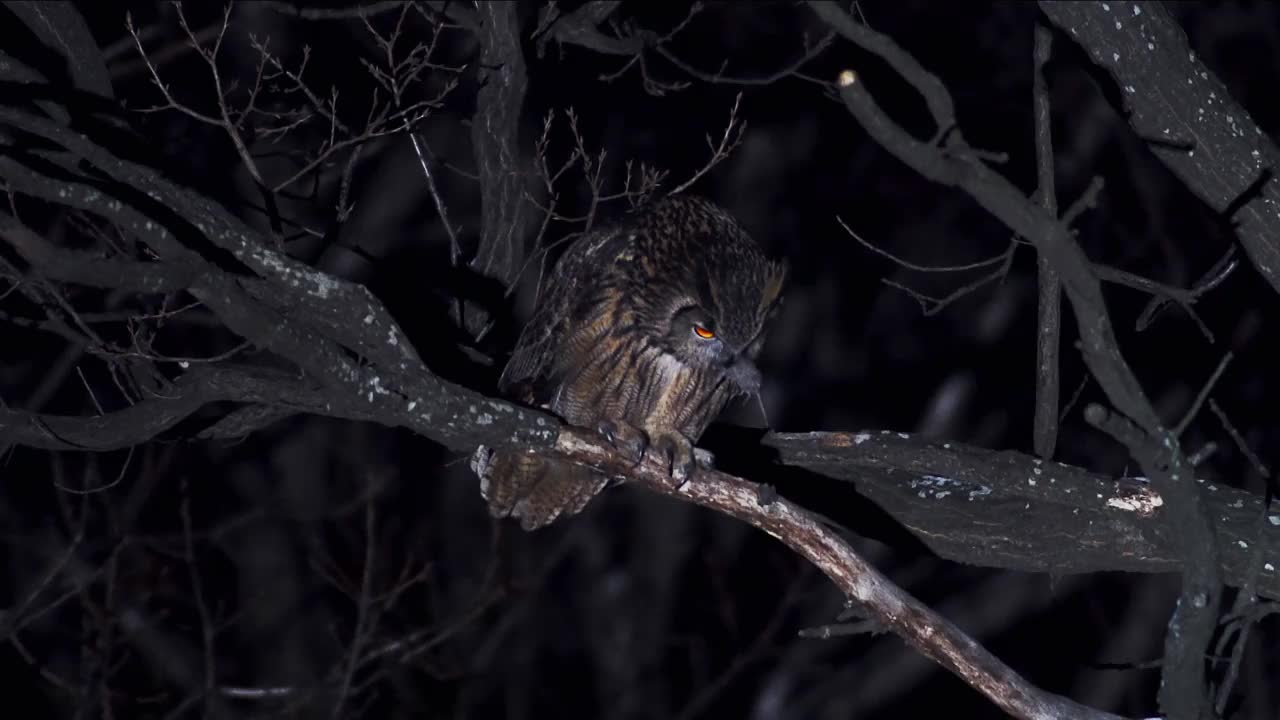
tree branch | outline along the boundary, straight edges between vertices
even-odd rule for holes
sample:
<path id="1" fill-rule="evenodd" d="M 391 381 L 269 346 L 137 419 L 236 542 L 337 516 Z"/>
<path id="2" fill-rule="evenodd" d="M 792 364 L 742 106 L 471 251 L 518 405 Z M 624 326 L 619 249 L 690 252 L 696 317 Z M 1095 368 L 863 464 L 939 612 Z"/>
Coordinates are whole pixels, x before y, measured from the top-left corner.
<path id="1" fill-rule="evenodd" d="M 1170 524 L 1165 500 L 1146 477 L 1117 478 L 1011 451 L 997 451 L 955 443 L 933 444 L 904 433 L 867 431 L 855 432 L 770 433 L 761 443 L 778 452 L 778 463 L 853 483 L 858 491 L 892 516 L 939 556 L 964 564 L 1057 574 L 1117 571 L 1153 573 L 1175 572 L 1183 567 L 1180 532 Z M 1259 595 L 1280 600 L 1280 514 L 1271 515 L 1259 538 L 1258 516 L 1266 511 L 1264 500 L 1252 493 L 1198 480 L 1204 491 L 1203 502 L 1214 519 L 1223 576 L 1227 583 L 1238 588 L 1256 580 Z M 1262 572 L 1252 560 L 1256 543 L 1262 543 Z"/>
<path id="2" fill-rule="evenodd" d="M 69 0 L 58 0 L 51 2 L 47 0 L 5 0 L 5 7 L 14 14 L 45 44 L 67 60 L 70 77 L 75 88 L 113 99 L 114 94 L 106 64 L 86 21 Z"/>
<path id="3" fill-rule="evenodd" d="M 1036 688 L 953 625 L 888 580 L 856 552 L 831 529 L 804 510 L 754 484 L 721 472 L 700 470 L 690 482 L 675 488 L 657 460 L 636 467 L 595 434 L 567 426 L 560 434 L 554 449 L 562 457 L 638 483 L 657 492 L 690 501 L 736 518 L 770 534 L 823 571 L 856 606 L 925 655 L 951 671 L 1013 716 L 1026 719 L 1073 718 L 1114 719 L 1118 716 L 1089 708 Z"/>
<path id="4" fill-rule="evenodd" d="M 513 3 L 484 3 L 477 8 L 482 22 L 476 32 L 481 48 L 477 109 L 472 121 L 472 141 L 481 187 L 481 236 L 473 266 L 476 270 L 509 286 L 516 280 L 523 265 L 526 218 L 523 213 L 525 175 L 519 143 L 519 122 L 528 82 L 520 38 L 519 7 Z M 476 335 L 481 328 L 473 323 L 468 329 Z"/>
<path id="5" fill-rule="evenodd" d="M 1114 78 L 1123 98 L 1125 118 L 1138 137 L 1146 141 L 1154 156 L 1166 165 L 1188 189 L 1217 212 L 1227 214 L 1254 266 L 1275 289 L 1280 291 L 1280 217 L 1273 209 L 1280 200 L 1280 181 L 1274 174 L 1280 163 L 1280 150 L 1262 131 L 1212 70 L 1203 64 L 1189 46 L 1184 32 L 1162 3 L 1143 1 L 1111 4 L 1098 2 L 1039 2 L 1044 15 L 1084 48 L 1094 62 Z"/>
<path id="6" fill-rule="evenodd" d="M 1045 255 L 1039 254 L 1037 258 L 1039 287 L 1038 306 L 1036 384 L 1036 406 L 1033 429 L 1033 442 L 1036 454 L 1045 459 L 1052 459 L 1057 441 L 1060 387 L 1059 351 L 1061 342 L 1061 281 L 1053 264 Z M 1035 142 L 1038 177 L 1037 195 L 1046 212 L 1056 216 L 1058 212 L 1055 181 L 1051 129 L 1051 102 L 1043 67 L 1049 62 L 1052 45 L 1052 35 L 1048 28 L 1037 24 L 1034 30 L 1034 59 L 1033 108 L 1035 119 Z"/>
<path id="7" fill-rule="evenodd" d="M 1141 449 L 1127 435 L 1116 438 L 1127 444 L 1168 507 L 1170 530 L 1179 533 L 1184 564 L 1182 592 L 1166 637 L 1160 705 L 1173 718 L 1194 718 L 1209 704 L 1204 661 L 1217 621 L 1221 584 L 1213 521 L 1200 502 L 1200 493 L 1179 448 L 1177 437 L 1165 428 L 1120 351 L 1101 292 L 1100 283 L 1089 262 L 1063 222 L 1027 197 L 1007 180 L 987 167 L 964 141 L 958 130 L 939 122 L 945 147 L 914 138 L 885 114 L 855 72 L 846 69 L 838 78 L 839 93 L 850 113 L 881 146 L 922 175 L 938 183 L 958 187 L 1015 232 L 1033 243 L 1058 273 L 1076 316 L 1084 360 L 1112 403 L 1141 429 L 1143 438 Z M 952 105 L 948 91 L 934 76 L 902 57 L 906 53 L 890 39 L 858 23 L 835 3 L 810 1 L 812 9 L 845 37 L 890 62 L 923 97 L 935 116 Z M 1108 423 L 1099 427 L 1112 432 L 1125 426 Z"/>

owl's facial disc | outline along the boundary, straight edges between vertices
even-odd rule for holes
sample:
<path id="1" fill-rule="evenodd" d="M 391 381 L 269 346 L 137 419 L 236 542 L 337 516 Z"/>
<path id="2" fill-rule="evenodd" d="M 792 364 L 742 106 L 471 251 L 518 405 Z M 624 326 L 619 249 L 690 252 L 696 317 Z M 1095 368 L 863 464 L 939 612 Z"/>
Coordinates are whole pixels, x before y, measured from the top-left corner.
<path id="1" fill-rule="evenodd" d="M 670 352 L 684 362 L 694 366 L 719 368 L 726 379 L 738 393 L 749 395 L 758 391 L 760 384 L 760 375 L 753 362 L 753 342 L 746 347 L 737 347 L 721 334 L 719 325 L 714 318 L 699 305 L 686 305 L 672 314 L 666 339 L 666 344 Z"/>
<path id="2" fill-rule="evenodd" d="M 697 305 L 688 305 L 674 312 L 670 319 L 669 328 L 665 339 L 668 350 L 678 357 L 684 362 L 702 367 L 724 364 L 723 356 L 728 350 L 718 331 L 718 327 L 711 315 Z"/>

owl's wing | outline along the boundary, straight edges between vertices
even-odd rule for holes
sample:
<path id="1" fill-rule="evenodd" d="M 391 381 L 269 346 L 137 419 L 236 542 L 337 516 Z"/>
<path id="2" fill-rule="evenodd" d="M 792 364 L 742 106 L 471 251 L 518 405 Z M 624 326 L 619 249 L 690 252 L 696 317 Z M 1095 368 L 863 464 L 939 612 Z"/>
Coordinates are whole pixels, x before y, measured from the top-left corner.
<path id="1" fill-rule="evenodd" d="M 537 300 L 535 312 L 523 329 L 499 381 L 499 390 L 528 403 L 541 404 L 549 401 L 549 397 L 574 368 L 574 360 L 567 351 L 572 333 L 583 325 L 584 313 L 600 300 L 600 292 L 609 285 L 608 280 L 618 256 L 635 237 L 628 228 L 613 228 L 586 234 L 575 241 L 559 259 L 545 283 Z"/>

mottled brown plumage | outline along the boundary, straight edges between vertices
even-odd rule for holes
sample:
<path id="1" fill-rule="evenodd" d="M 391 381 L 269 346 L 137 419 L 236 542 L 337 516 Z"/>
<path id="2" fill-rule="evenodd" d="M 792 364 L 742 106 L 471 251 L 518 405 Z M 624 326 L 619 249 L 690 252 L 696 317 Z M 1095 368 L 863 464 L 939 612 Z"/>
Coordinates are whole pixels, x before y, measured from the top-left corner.
<path id="1" fill-rule="evenodd" d="M 657 453 L 680 482 L 694 469 L 693 443 L 733 396 L 757 393 L 760 379 L 753 362 L 763 341 L 763 328 L 779 300 L 786 269 L 768 260 L 758 246 L 725 211 L 698 197 L 673 197 L 646 207 L 617 226 L 579 237 L 555 265 L 500 380 L 500 389 L 517 400 L 549 409 L 571 424 L 601 430 L 615 445 L 639 460 L 643 453 Z M 546 461 L 527 453 L 500 450 L 482 469 L 482 490 L 494 515 L 518 517 L 527 530 L 577 512 L 608 483 L 606 478 L 581 467 Z"/>

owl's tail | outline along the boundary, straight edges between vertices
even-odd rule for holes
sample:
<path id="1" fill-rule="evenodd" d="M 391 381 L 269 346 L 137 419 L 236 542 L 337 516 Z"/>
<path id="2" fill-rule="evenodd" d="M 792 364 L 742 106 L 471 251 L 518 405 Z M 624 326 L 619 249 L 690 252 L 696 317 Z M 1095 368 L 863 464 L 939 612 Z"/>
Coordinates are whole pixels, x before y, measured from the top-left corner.
<path id="1" fill-rule="evenodd" d="M 532 453 L 516 451 L 485 451 L 482 447 L 479 452 L 491 452 L 486 460 L 472 462 L 481 479 L 481 493 L 488 502 L 492 516 L 518 518 L 523 529 L 532 530 L 546 525 L 558 518 L 577 514 L 607 483 L 606 477 L 581 466 L 544 458 Z"/>

